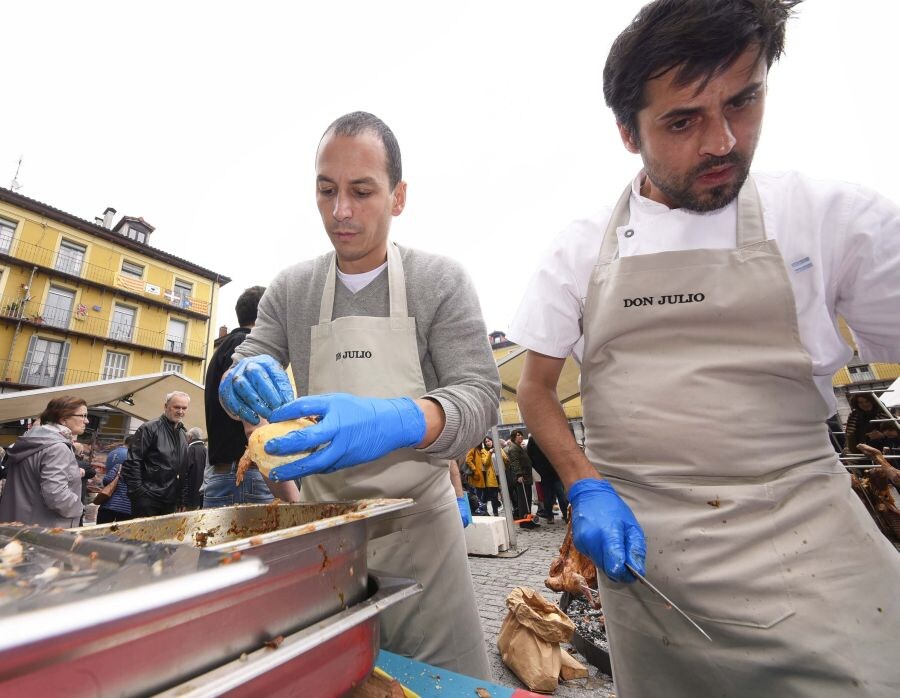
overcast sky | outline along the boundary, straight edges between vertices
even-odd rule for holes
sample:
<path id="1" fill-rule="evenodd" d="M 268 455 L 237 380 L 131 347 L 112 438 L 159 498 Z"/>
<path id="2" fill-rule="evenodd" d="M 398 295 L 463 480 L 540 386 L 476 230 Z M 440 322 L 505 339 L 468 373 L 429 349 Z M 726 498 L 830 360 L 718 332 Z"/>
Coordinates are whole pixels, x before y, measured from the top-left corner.
<path id="1" fill-rule="evenodd" d="M 629 0 L 570 2 L 333 2 L 4 2 L 0 54 L 0 185 L 8 187 L 22 154 L 21 193 L 91 221 L 111 205 L 122 215 L 142 216 L 156 227 L 151 244 L 234 279 L 222 291 L 215 325 L 235 326 L 234 301 L 246 286 L 267 283 L 283 266 L 330 250 L 314 202 L 314 152 L 322 131 L 336 116 L 359 108 L 376 113 L 392 127 L 401 144 L 409 204 L 391 228 L 394 240 L 463 260 L 476 282 L 488 329 L 506 330 L 527 281 L 549 239 L 568 222 L 612 203 L 641 164 L 623 148 L 601 94 L 601 75 L 609 45 L 643 3 Z M 789 26 L 786 55 L 770 74 L 766 122 L 753 168 L 763 170 L 798 169 L 816 176 L 862 182 L 900 202 L 897 135 L 900 3 L 895 0 L 806 0 Z"/>

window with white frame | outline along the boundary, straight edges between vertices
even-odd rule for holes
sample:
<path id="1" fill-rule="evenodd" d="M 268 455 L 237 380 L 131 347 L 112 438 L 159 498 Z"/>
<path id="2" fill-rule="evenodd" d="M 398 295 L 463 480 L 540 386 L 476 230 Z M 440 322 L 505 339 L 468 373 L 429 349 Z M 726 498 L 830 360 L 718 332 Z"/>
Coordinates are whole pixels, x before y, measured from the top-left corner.
<path id="1" fill-rule="evenodd" d="M 165 350 L 180 353 L 185 353 L 185 342 L 187 334 L 187 322 L 185 321 L 170 318 L 168 326 L 165 344 Z"/>
<path id="2" fill-rule="evenodd" d="M 869 364 L 862 364 L 854 366 L 849 366 L 848 371 L 852 382 L 856 383 L 875 380 L 875 375 Z"/>
<path id="3" fill-rule="evenodd" d="M 0 252 L 9 253 L 16 228 L 16 223 L 9 220 L 0 218 Z"/>
<path id="4" fill-rule="evenodd" d="M 22 370 L 20 381 L 24 384 L 51 387 L 63 384 L 69 348 L 69 344 L 63 342 L 50 340 L 34 335 L 30 340 Z"/>
<path id="5" fill-rule="evenodd" d="M 163 366 L 163 372 L 183 373 L 183 364 L 178 362 L 164 361 Z"/>
<path id="6" fill-rule="evenodd" d="M 68 328 L 71 320 L 75 294 L 73 290 L 55 286 L 51 286 L 48 292 L 47 299 L 43 313 L 43 322 L 54 327 Z"/>
<path id="7" fill-rule="evenodd" d="M 120 341 L 132 341 L 133 337 L 136 313 L 136 309 L 132 307 L 115 303 L 114 306 L 112 320 L 110 328 L 110 338 Z"/>
<path id="8" fill-rule="evenodd" d="M 104 363 L 104 367 L 102 376 L 102 380 L 110 380 L 124 377 L 127 375 L 128 359 L 128 354 L 110 351 L 107 351 Z"/>
<path id="9" fill-rule="evenodd" d="M 174 284 L 174 292 L 176 296 L 175 304 L 184 307 L 189 307 L 189 300 L 193 294 L 193 285 L 189 282 L 181 280 L 176 278 Z"/>
<path id="10" fill-rule="evenodd" d="M 81 274 L 82 269 L 86 252 L 86 247 L 82 245 L 67 240 L 63 240 L 58 251 L 54 268 L 59 271 L 78 276 Z"/>
<path id="11" fill-rule="evenodd" d="M 127 238 L 143 243 L 147 242 L 146 241 L 147 235 L 145 231 L 140 230 L 132 226 L 128 226 Z"/>
<path id="12" fill-rule="evenodd" d="M 121 271 L 122 275 L 138 279 L 143 279 L 144 270 L 144 266 L 125 260 L 122 261 Z"/>

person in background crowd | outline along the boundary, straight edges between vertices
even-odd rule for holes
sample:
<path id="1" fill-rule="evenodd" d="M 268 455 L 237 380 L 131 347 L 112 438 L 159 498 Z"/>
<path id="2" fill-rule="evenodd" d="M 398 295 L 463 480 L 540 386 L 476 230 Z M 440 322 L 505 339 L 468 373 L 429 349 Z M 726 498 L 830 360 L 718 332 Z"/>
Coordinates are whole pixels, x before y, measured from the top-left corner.
<path id="1" fill-rule="evenodd" d="M 568 501 L 566 497 L 564 485 L 552 464 L 539 446 L 535 437 L 531 435 L 527 443 L 526 451 L 530 458 L 534 469 L 541 477 L 543 496 L 542 508 L 538 509 L 538 516 L 545 518 L 550 523 L 554 522 L 554 504 L 558 502 L 563 521 L 568 523 Z"/>
<path id="2" fill-rule="evenodd" d="M 843 427 L 840 421 L 839 415 L 835 413 L 825 422 L 829 433 L 829 437 L 834 448 L 837 453 L 842 453 L 846 443 L 845 435 Z"/>
<path id="3" fill-rule="evenodd" d="M 255 465 L 245 472 L 241 485 L 236 484 L 237 464 L 247 447 L 248 440 L 245 428 L 242 423 L 231 418 L 224 410 L 218 398 L 218 387 L 224 374 L 230 368 L 234 351 L 249 335 L 256 323 L 259 303 L 266 289 L 262 286 L 253 286 L 246 289 L 237 300 L 235 310 L 239 326 L 223 338 L 210 360 L 206 375 L 206 389 L 204 397 L 210 471 L 203 493 L 203 508 L 210 508 L 242 503 L 270 503 L 274 498 L 264 478 Z"/>
<path id="4" fill-rule="evenodd" d="M 127 484 L 123 478 L 119 476 L 115 490 L 109 500 L 100 505 L 97 514 L 97 524 L 102 524 L 133 519 L 131 503 L 128 494 Z M 116 478 L 120 471 L 121 467 L 127 456 L 128 449 L 134 437 L 130 435 L 124 439 L 123 444 L 111 450 L 107 456 L 106 463 L 106 471 L 102 480 L 102 486 L 106 486 Z"/>
<path id="5" fill-rule="evenodd" d="M 134 515 L 140 517 L 173 513 L 180 500 L 182 479 L 186 470 L 187 448 L 183 418 L 189 407 L 191 397 L 180 390 L 167 394 L 164 406 L 164 413 L 156 419 L 144 423 L 136 431 L 125 461 L 122 465 L 122 478 L 126 481 Z"/>
<path id="6" fill-rule="evenodd" d="M 846 452 L 854 454 L 859 453 L 857 446 L 861 443 L 868 444 L 869 435 L 878 430 L 878 424 L 871 421 L 886 417 L 878 408 L 871 394 L 855 394 L 850 397 L 849 401 L 851 409 L 845 428 Z"/>
<path id="7" fill-rule="evenodd" d="M 499 484 L 492 460 L 493 444 L 491 437 L 485 437 L 482 443 L 468 452 L 466 460 L 472 473 L 471 478 L 476 491 L 479 502 L 479 509 L 485 516 L 487 513 L 487 504 L 491 505 L 493 516 L 499 516 Z M 504 452 L 503 456 L 504 462 L 509 459 Z"/>
<path id="8" fill-rule="evenodd" d="M 523 446 L 524 434 L 521 430 L 516 429 L 511 432 L 508 450 L 509 467 L 512 477 L 508 485 L 513 503 L 515 519 L 522 519 L 532 512 L 533 499 L 532 488 L 533 484 L 532 463 Z M 531 529 L 536 528 L 540 525 L 534 521 L 524 521 L 519 524 L 520 528 Z"/>
<path id="9" fill-rule="evenodd" d="M 188 448 L 187 453 L 187 466 L 182 488 L 181 505 L 185 510 L 190 510 L 202 508 L 203 502 L 203 496 L 200 491 L 203 485 L 205 470 L 207 463 L 207 451 L 203 439 L 203 431 L 198 427 L 194 427 L 187 431 Z"/>
<path id="10" fill-rule="evenodd" d="M 89 504 L 89 493 L 88 486 L 91 480 L 96 476 L 97 472 L 93 464 L 92 459 L 93 449 L 84 443 L 73 440 L 73 448 L 77 462 L 82 472 L 81 485 L 81 493 L 82 503 L 86 505 Z M 84 513 L 80 520 L 80 525 L 84 525 Z"/>
<path id="11" fill-rule="evenodd" d="M 87 408 L 85 400 L 72 396 L 63 396 L 50 400 L 40 418 L 41 424 L 19 437 L 7 452 L 8 478 L 0 499 L 0 521 L 39 525 L 51 528 L 70 528 L 78 526 L 84 508 L 81 497 L 83 471 L 79 466 L 74 453 L 73 440 L 83 433 L 87 424 Z"/>
<path id="12" fill-rule="evenodd" d="M 900 454 L 900 430 L 896 424 L 892 422 L 886 422 L 881 425 L 880 429 L 871 433 L 872 438 L 867 443 L 871 446 L 881 451 L 884 455 L 896 454 Z M 888 459 L 893 466 L 900 468 L 900 461 Z"/>

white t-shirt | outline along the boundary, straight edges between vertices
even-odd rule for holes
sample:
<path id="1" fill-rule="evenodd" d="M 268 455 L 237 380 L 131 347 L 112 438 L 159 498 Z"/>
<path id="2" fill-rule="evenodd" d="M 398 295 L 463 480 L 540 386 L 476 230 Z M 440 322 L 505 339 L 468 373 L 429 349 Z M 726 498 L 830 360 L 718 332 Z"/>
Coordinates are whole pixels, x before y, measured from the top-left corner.
<path id="1" fill-rule="evenodd" d="M 337 279 L 349 290 L 353 293 L 357 293 L 364 288 L 376 278 L 387 266 L 387 260 L 383 264 L 368 272 L 356 274 L 349 274 L 342 272 L 338 267 L 337 272 Z"/>
<path id="2" fill-rule="evenodd" d="M 774 174 L 753 174 L 762 203 L 767 238 L 777 240 L 795 296 L 801 340 L 812 360 L 814 381 L 829 405 L 834 406 L 832 375 L 854 355 L 839 333 L 836 316 L 841 315 L 852 329 L 863 360 L 900 363 L 900 207 L 876 193 L 854 184 L 813 180 L 793 172 Z M 602 240 L 613 209 L 609 207 L 590 218 L 573 222 L 555 238 L 528 287 L 507 334 L 511 340 L 531 350 L 561 359 L 573 353 L 580 362 L 583 339 L 580 325 L 592 269 L 596 265 Z M 733 248 L 736 242 L 736 202 L 714 212 L 698 213 L 668 207 L 640 196 L 641 172 L 632 183 L 629 224 L 617 228 L 620 257 L 686 249 Z"/>

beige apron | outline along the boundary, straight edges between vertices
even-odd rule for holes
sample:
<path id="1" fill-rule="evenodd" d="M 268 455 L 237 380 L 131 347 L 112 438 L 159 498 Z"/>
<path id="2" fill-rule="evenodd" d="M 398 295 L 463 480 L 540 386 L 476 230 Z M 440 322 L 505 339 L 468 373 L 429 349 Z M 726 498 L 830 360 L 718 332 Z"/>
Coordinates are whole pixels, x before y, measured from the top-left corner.
<path id="1" fill-rule="evenodd" d="M 389 574 L 415 578 L 422 584 L 424 592 L 382 613 L 381 630 L 382 648 L 465 674 L 487 679 L 491 676 L 467 558 L 465 539 L 446 461 L 432 460 L 424 453 L 411 448 L 398 450 L 384 458 L 328 474 L 303 478 L 301 494 L 305 502 L 380 497 L 412 497 L 417 503 L 399 516 L 375 523 L 368 548 L 369 567 Z M 390 317 L 343 317 L 332 320 L 336 277 L 335 262 L 331 262 L 321 303 L 319 324 L 311 328 L 311 351 L 309 369 L 309 394 L 344 392 L 366 397 L 420 397 L 426 392 L 419 359 L 414 318 L 408 316 L 405 280 L 400 253 L 395 244 L 388 244 Z"/>
<path id="2" fill-rule="evenodd" d="M 900 633 L 900 557 L 876 527 L 853 492 L 829 442 L 825 426 L 829 411 L 813 381 L 810 359 L 800 341 L 792 289 L 776 241 L 766 239 L 757 189 L 750 179 L 738 197 L 737 248 L 678 251 L 619 258 L 617 228 L 628 224 L 630 187 L 621 197 L 607 228 L 585 302 L 582 392 L 588 457 L 633 509 L 647 536 L 647 576 L 699 622 L 715 641 L 712 645 L 641 586 L 602 581 L 617 693 L 619 697 L 900 696 L 900 662 L 894 657 Z"/>

